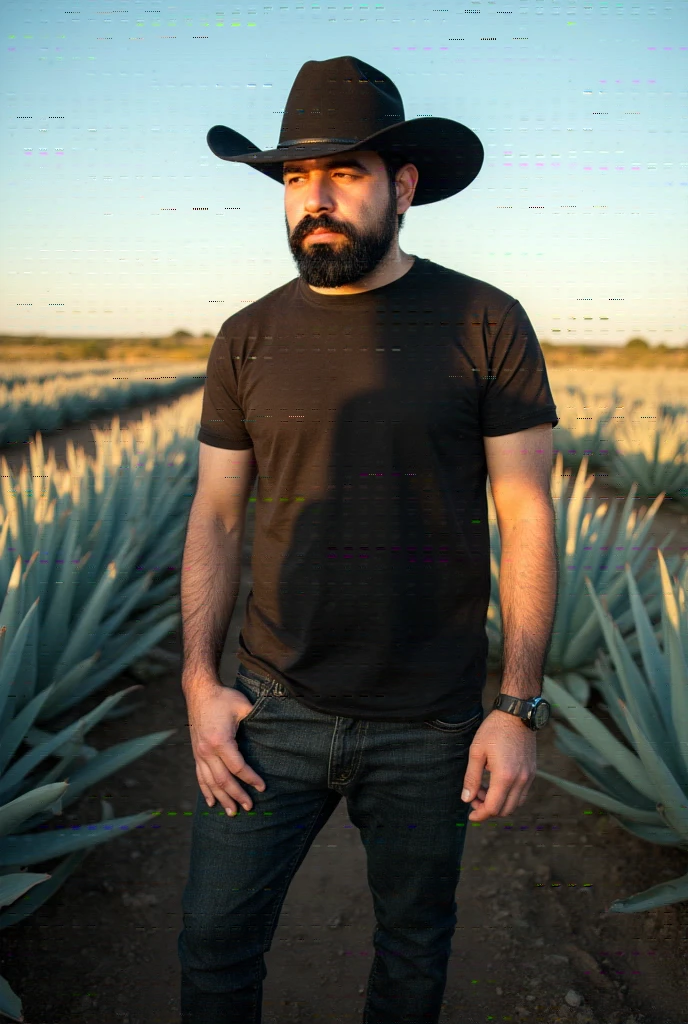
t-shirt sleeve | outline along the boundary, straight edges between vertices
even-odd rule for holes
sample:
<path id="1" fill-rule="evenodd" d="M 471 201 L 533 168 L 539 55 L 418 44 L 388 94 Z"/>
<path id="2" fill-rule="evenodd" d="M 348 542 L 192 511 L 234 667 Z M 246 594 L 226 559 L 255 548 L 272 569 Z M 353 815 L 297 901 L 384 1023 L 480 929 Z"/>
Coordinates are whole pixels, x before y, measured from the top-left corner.
<path id="1" fill-rule="evenodd" d="M 497 331 L 490 357 L 490 363 L 481 402 L 481 424 L 483 436 L 497 436 L 511 433 L 549 422 L 555 427 L 559 421 L 548 379 L 543 352 L 533 327 L 520 302 L 515 301 L 508 309 Z"/>
<path id="2" fill-rule="evenodd" d="M 236 373 L 231 361 L 230 347 L 221 329 L 211 348 L 207 366 L 200 423 L 196 440 L 212 446 L 229 449 L 245 449 L 253 446 L 253 441 L 245 426 L 244 412 L 239 404 Z"/>

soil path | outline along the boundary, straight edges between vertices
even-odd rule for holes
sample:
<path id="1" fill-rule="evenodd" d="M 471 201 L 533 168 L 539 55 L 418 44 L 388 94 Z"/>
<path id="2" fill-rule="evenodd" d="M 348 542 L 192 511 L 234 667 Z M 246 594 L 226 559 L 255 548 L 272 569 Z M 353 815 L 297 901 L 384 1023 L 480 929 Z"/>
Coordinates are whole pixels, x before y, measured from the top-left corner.
<path id="1" fill-rule="evenodd" d="M 441 1024 L 481 1024 L 488 1021 L 594 1024 L 688 1024 L 685 995 L 688 942 L 688 902 L 632 916 L 605 913 L 612 901 L 686 872 L 686 854 L 637 840 L 606 815 L 536 777 L 525 805 L 513 819 L 496 819 L 469 827 L 457 896 L 458 917 Z M 179 970 L 176 945 L 181 923 L 180 897 L 186 878 L 196 780 L 179 669 L 147 682 L 139 692 L 145 705 L 130 717 L 103 724 L 88 737 L 100 749 L 155 730 L 176 729 L 166 742 L 90 792 L 59 821 L 63 827 L 100 820 L 99 798 L 111 800 L 116 816 L 159 808 L 163 813 L 137 832 L 101 845 L 49 901 L 27 920 L 0 933 L 0 972 L 23 999 L 25 1024 L 179 1024 Z M 373 910 L 366 879 L 365 852 L 342 801 L 305 859 L 288 893 L 267 964 L 264 998 L 264 1024 L 359 1023 L 372 956 Z M 237 668 L 235 649 L 251 578 L 252 508 L 250 504 L 241 588 L 222 659 L 221 678 L 232 682 Z M 538 767 L 587 785 L 588 779 L 556 748 L 551 727 L 538 736 Z M 677 523 L 682 532 L 671 548 L 687 544 L 688 524 L 674 512 L 662 511 L 654 531 L 656 544 Z M 132 682 L 125 674 L 84 704 L 83 713 Z M 499 688 L 499 678 L 492 674 L 483 697 L 487 709 Z M 68 435 L 88 443 L 89 427 L 61 431 L 63 445 Z M 180 656 L 178 633 L 160 645 Z M 599 484 L 601 498 L 610 490 Z"/>

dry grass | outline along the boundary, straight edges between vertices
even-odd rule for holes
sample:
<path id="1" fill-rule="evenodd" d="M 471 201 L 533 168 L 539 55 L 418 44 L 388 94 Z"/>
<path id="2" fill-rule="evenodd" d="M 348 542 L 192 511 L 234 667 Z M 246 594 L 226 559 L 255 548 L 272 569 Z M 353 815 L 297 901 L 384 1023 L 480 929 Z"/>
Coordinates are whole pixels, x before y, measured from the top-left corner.
<path id="1" fill-rule="evenodd" d="M 101 360 L 108 359 L 125 360 L 152 359 L 164 354 L 165 359 L 184 361 L 207 358 L 215 336 L 188 336 L 181 341 L 173 335 L 159 338 L 65 338 L 0 336 L 0 352 L 3 360 L 8 362 L 57 360 L 63 362 L 86 359 Z M 688 346 L 681 348 L 669 348 L 663 345 L 638 349 L 615 346 L 570 345 L 546 342 L 541 343 L 548 369 L 560 367 L 620 369 L 688 369 Z"/>

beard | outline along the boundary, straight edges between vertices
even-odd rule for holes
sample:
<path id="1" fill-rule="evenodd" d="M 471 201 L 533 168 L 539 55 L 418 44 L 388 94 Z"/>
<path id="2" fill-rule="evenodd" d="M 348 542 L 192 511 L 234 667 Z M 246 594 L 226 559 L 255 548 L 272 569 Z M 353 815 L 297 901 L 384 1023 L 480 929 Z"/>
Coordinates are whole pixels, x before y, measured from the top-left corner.
<path id="1" fill-rule="evenodd" d="M 304 282 L 317 288 L 334 288 L 357 283 L 372 273 L 389 253 L 397 231 L 398 222 L 396 190 L 391 187 L 386 207 L 381 216 L 379 222 L 368 229 L 358 230 L 349 223 L 331 220 L 326 215 L 315 220 L 308 219 L 301 222 L 290 236 L 285 215 L 289 248 Z M 304 246 L 304 238 L 317 227 L 339 232 L 343 237 L 335 242 L 318 242 L 310 239 Z"/>

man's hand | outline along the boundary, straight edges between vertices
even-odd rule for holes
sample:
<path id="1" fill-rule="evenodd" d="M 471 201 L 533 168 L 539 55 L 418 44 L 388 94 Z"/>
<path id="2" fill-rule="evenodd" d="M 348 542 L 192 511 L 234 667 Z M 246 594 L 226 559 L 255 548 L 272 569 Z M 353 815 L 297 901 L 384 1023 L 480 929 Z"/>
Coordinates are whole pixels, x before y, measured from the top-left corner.
<path id="1" fill-rule="evenodd" d="M 476 733 L 469 751 L 469 763 L 464 779 L 463 801 L 471 803 L 473 809 L 467 818 L 471 821 L 484 821 L 494 816 L 508 817 L 524 803 L 536 771 L 536 735 L 521 719 L 494 708 L 483 721 Z M 489 789 L 481 784 L 484 770 L 490 772 Z"/>
<path id="2" fill-rule="evenodd" d="M 248 811 L 252 808 L 251 800 L 237 779 L 261 792 L 265 789 L 265 782 L 246 762 L 239 750 L 235 737 L 239 724 L 250 712 L 253 706 L 248 698 L 235 688 L 224 687 L 216 676 L 199 674 L 194 678 L 185 678 L 182 688 L 186 699 L 191 740 L 199 786 L 210 808 L 218 801 L 230 817 L 236 813 L 238 802 Z"/>

